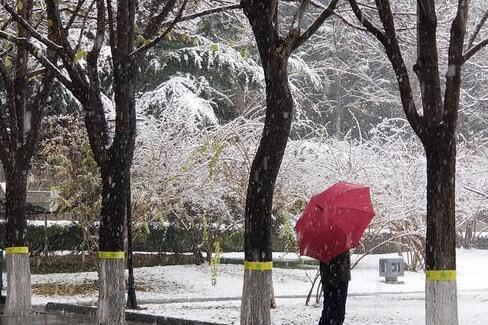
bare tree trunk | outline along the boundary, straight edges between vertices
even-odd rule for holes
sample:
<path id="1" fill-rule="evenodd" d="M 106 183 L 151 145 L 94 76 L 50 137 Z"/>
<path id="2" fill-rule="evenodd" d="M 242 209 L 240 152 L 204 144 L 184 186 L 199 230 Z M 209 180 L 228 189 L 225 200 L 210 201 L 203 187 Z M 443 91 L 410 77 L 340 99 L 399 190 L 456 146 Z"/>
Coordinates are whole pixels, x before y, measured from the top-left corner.
<path id="1" fill-rule="evenodd" d="M 457 302 L 456 273 L 456 250 L 455 213 L 455 183 L 456 143 L 454 133 L 441 128 L 435 136 L 429 137 L 431 141 L 424 145 L 427 157 L 427 220 L 426 255 L 426 325 L 458 325 Z"/>
<path id="2" fill-rule="evenodd" d="M 455 280 L 442 281 L 428 280 L 426 283 L 426 325 L 445 325 L 458 324 L 457 301 L 457 288 Z"/>
<path id="3" fill-rule="evenodd" d="M 27 186 L 27 169 L 15 169 L 6 171 L 7 176 L 6 189 L 6 216 L 7 220 L 6 231 L 7 274 L 7 297 L 5 307 L 5 314 L 29 314 L 31 311 L 31 293 L 30 270 L 28 249 L 25 245 L 24 237 L 26 228 L 25 209 Z"/>
<path id="4" fill-rule="evenodd" d="M 271 221 L 274 190 L 275 184 L 287 143 L 291 127 L 294 104 L 289 85 L 287 65 L 289 57 L 293 51 L 306 41 L 334 11 L 338 1 L 332 0 L 329 5 L 303 34 L 301 30 L 303 14 L 307 9 L 309 2 L 305 0 L 298 8 L 288 35 L 284 38 L 280 36 L 278 1 L 263 1 L 241 0 L 244 13 L 250 22 L 259 52 L 264 72 L 266 87 L 266 114 L 264 127 L 259 146 L 251 167 L 246 199 L 245 216 L 245 271 L 241 310 L 241 325 L 267 325 L 271 323 L 270 310 L 272 299 L 272 260 Z"/>
<path id="5" fill-rule="evenodd" d="M 253 271 L 245 268 L 244 275 L 244 282 L 241 309 L 241 319 L 240 324 L 250 324 L 254 325 L 271 324 L 270 309 L 271 300 L 270 298 L 272 293 L 271 289 L 272 285 L 272 273 L 271 269 L 267 272 L 261 271 Z"/>
<path id="6" fill-rule="evenodd" d="M 127 172 L 127 160 L 117 154 L 123 155 L 126 152 L 115 146 L 112 146 L 113 159 L 109 159 L 101 169 L 102 181 L 102 205 L 100 227 L 99 252 L 98 251 L 99 265 L 99 294 L 97 316 L 97 325 L 120 325 L 125 324 L 125 307 L 124 254 L 124 225 L 126 204 Z"/>
<path id="7" fill-rule="evenodd" d="M 113 73 L 116 115 L 116 130 L 113 141 L 107 152 L 107 160 L 101 160 L 100 166 L 102 182 L 102 202 L 99 247 L 99 254 L 100 262 L 104 267 L 100 269 L 101 290 L 99 294 L 99 305 L 97 317 L 97 325 L 121 325 L 125 324 L 124 245 L 125 221 L 128 202 L 130 171 L 135 145 L 136 119 L 134 81 L 135 69 L 135 63 L 129 57 L 134 48 L 135 32 L 134 34 L 136 2 L 132 0 L 118 0 L 117 5 L 117 12 L 116 16 L 117 26 L 115 39 L 111 39 L 112 49 Z M 112 16 L 111 9 L 108 5 L 109 16 Z"/>
<path id="8" fill-rule="evenodd" d="M 124 266 L 124 258 L 99 258 L 99 299 L 97 317 L 97 325 L 118 325 L 125 324 L 125 289 Z"/>
<path id="9" fill-rule="evenodd" d="M 245 217 L 245 259 L 251 267 L 246 267 L 245 271 L 241 311 L 241 324 L 245 325 L 270 324 L 270 312 L 272 293 L 272 275 L 271 218 L 274 188 L 277 175 L 279 170 L 286 146 L 291 126 L 293 107 L 293 100 L 289 89 L 287 68 L 288 56 L 279 56 L 278 51 L 273 49 L 274 55 L 261 55 L 266 78 L 267 94 L 267 110 L 264 129 L 260 144 L 252 165 L 247 193 Z M 257 267 L 252 266 L 257 263 Z"/>
<path id="10" fill-rule="evenodd" d="M 29 253 L 13 253 L 7 252 L 6 258 L 7 270 L 7 297 L 5 305 L 5 314 L 10 315 L 28 315 L 31 311 L 31 279 L 29 257 Z"/>

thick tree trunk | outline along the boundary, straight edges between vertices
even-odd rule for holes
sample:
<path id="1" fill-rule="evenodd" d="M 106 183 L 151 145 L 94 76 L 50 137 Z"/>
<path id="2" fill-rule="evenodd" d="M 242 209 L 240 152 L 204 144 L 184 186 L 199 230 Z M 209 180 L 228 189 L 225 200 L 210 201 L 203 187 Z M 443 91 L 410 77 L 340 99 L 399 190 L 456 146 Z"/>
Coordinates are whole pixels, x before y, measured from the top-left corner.
<path id="1" fill-rule="evenodd" d="M 426 325 L 445 325 L 458 325 L 457 290 L 456 280 L 447 280 L 439 281 L 433 280 L 431 281 L 426 281 Z"/>
<path id="2" fill-rule="evenodd" d="M 101 258 L 99 261 L 99 298 L 97 318 L 97 325 L 120 325 L 125 324 L 125 289 L 124 266 L 124 259 L 111 258 Z"/>
<path id="3" fill-rule="evenodd" d="M 272 271 L 256 271 L 245 269 L 244 274 L 244 282 L 241 307 L 241 319 L 240 324 L 252 324 L 256 325 L 261 324 L 271 324 L 271 318 L 270 311 L 272 290 Z"/>
<path id="4" fill-rule="evenodd" d="M 245 216 L 245 260 L 252 263 L 246 265 L 244 280 L 241 313 L 241 325 L 263 325 L 270 324 L 270 312 L 272 289 L 272 267 L 271 218 L 275 182 L 277 177 L 288 139 L 291 126 L 293 107 L 293 101 L 289 87 L 287 69 L 288 56 L 281 56 L 275 49 L 269 51 L 274 54 L 263 56 L 264 50 L 261 56 L 265 73 L 267 98 L 267 110 L 264 129 L 260 144 L 252 165 L 247 193 Z M 257 267 L 252 266 L 254 262 L 258 262 Z"/>
<path id="5" fill-rule="evenodd" d="M 124 227 L 126 203 L 127 169 L 126 157 L 114 155 L 114 159 L 109 159 L 101 169 L 102 181 L 102 205 L 100 227 L 99 250 L 99 294 L 97 316 L 97 325 L 118 325 L 125 324 L 125 293 L 124 270 Z"/>
<path id="6" fill-rule="evenodd" d="M 6 205 L 5 209 L 7 221 L 6 230 L 6 240 L 5 245 L 7 253 L 7 297 L 5 307 L 5 314 L 29 314 L 31 311 L 31 293 L 30 270 L 28 249 L 25 246 L 25 234 L 26 224 L 25 209 L 27 186 L 27 169 L 14 168 L 14 170 L 6 171 L 7 180 L 6 185 Z"/>
<path id="7" fill-rule="evenodd" d="M 111 39 L 114 80 L 115 106 L 116 110 L 115 133 L 113 141 L 110 147 L 106 152 L 108 156 L 105 160 L 99 159 L 102 179 L 102 202 L 99 247 L 100 264 L 104 266 L 99 272 L 100 280 L 99 306 L 97 316 L 97 325 L 125 325 L 125 308 L 124 257 L 124 241 L 125 219 L 128 202 L 129 177 L 135 144 L 136 122 L 134 79 L 136 63 L 129 57 L 134 48 L 133 42 L 135 38 L 134 27 L 135 8 L 136 0 L 119 0 L 117 4 L 117 27 L 115 39 Z"/>
<path id="8" fill-rule="evenodd" d="M 31 279 L 29 257 L 29 253 L 7 253 L 6 257 L 7 271 L 7 298 L 5 304 L 5 314 L 10 315 L 26 315 L 31 313 Z"/>
<path id="9" fill-rule="evenodd" d="M 427 158 L 427 225 L 426 248 L 426 325 L 458 325 L 457 304 L 456 273 L 456 254 L 455 209 L 455 180 L 456 158 L 456 144 L 454 132 L 446 131 L 444 127 L 429 137 L 428 143 L 424 144 Z"/>

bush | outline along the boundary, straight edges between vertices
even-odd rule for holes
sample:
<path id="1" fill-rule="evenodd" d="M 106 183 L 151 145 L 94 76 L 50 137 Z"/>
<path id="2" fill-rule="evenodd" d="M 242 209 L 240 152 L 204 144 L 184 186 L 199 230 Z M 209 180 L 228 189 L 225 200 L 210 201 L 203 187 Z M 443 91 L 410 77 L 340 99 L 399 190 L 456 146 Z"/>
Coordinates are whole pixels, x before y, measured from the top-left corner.
<path id="1" fill-rule="evenodd" d="M 48 246 L 50 251 L 66 250 L 75 251 L 80 251 L 84 248 L 82 247 L 83 239 L 83 233 L 81 227 L 78 225 L 73 224 L 69 225 L 52 225 L 47 228 Z M 38 255 L 44 250 L 45 227 L 38 225 L 28 225 L 26 232 L 26 241 L 33 255 Z M 4 244 L 5 238 L 5 222 L 0 222 L 0 242 Z"/>
<path id="2" fill-rule="evenodd" d="M 193 235 L 195 239 L 197 235 L 188 233 L 187 231 L 174 225 L 165 226 L 157 225 L 150 225 L 148 235 L 136 237 L 134 241 L 134 251 L 155 252 L 165 252 L 178 254 L 195 251 L 191 239 Z M 80 225 L 73 224 L 69 225 L 52 225 L 48 227 L 49 251 L 65 251 L 80 252 L 87 249 L 83 245 L 83 232 Z M 43 252 L 44 246 L 44 226 L 40 225 L 29 225 L 27 228 L 26 239 L 33 256 L 39 255 Z M 244 247 L 243 237 L 244 238 L 243 230 L 240 229 L 231 233 L 226 233 L 217 239 L 223 252 L 239 251 L 243 251 Z M 294 248 L 290 243 L 290 236 L 289 232 L 273 231 L 273 250 L 293 252 Z M 362 253 L 388 239 L 391 235 L 387 233 L 378 234 L 371 236 L 366 233 L 362 241 L 362 246 L 358 248 L 357 252 Z M 391 241 L 371 251 L 377 254 L 398 252 L 407 250 L 406 247 L 397 241 Z M 488 249 L 488 237 L 479 237 L 474 241 L 473 248 L 482 249 Z M 0 240 L 3 244 L 5 237 L 5 223 L 0 221 Z M 274 228 L 278 229 L 278 225 L 275 223 Z"/>
<path id="3" fill-rule="evenodd" d="M 87 255 L 86 254 L 83 260 L 81 255 L 73 254 L 58 256 L 50 256 L 47 258 L 39 256 L 35 256 L 31 257 L 31 273 L 36 274 L 63 273 L 88 272 L 96 271 L 97 267 L 96 263 L 97 261 L 95 253 L 91 253 Z M 196 264 L 195 256 L 191 254 L 134 254 L 133 260 L 134 262 L 134 267 L 147 267 L 163 265 L 173 265 Z"/>

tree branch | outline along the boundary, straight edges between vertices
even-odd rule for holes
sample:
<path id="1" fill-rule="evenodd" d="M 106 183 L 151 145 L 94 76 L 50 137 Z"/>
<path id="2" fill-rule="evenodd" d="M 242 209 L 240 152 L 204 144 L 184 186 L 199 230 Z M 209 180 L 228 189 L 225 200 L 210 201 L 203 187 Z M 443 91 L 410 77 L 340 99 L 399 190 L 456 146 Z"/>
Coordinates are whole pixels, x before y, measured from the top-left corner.
<path id="1" fill-rule="evenodd" d="M 362 11 L 357 4 L 356 0 L 350 0 L 349 2 L 353 11 L 353 12 L 361 24 L 365 27 L 367 31 L 374 35 L 382 44 L 385 48 L 386 50 L 387 45 L 386 38 L 382 31 L 381 31 L 372 23 L 366 18 Z"/>
<path id="2" fill-rule="evenodd" d="M 44 114 L 44 108 L 48 97 L 53 85 L 55 73 L 51 70 L 48 70 L 44 75 L 40 88 L 31 105 L 31 122 L 30 129 L 27 134 L 25 144 L 21 149 L 21 159 L 26 162 L 30 162 L 39 138 L 42 121 Z M 52 52 L 49 56 L 49 61 L 53 61 L 57 59 Z"/>
<path id="3" fill-rule="evenodd" d="M 471 188 L 467 186 L 464 186 L 464 190 L 465 189 L 469 191 L 477 194 L 485 198 L 486 199 L 488 199 L 488 194 L 482 192 Z"/>
<path id="4" fill-rule="evenodd" d="M 61 18 L 58 6 L 57 1 L 53 0 L 46 0 L 47 8 L 47 17 L 51 20 L 54 36 L 57 41 L 60 42 L 63 50 L 59 54 L 69 75 L 72 83 L 76 87 L 69 88 L 66 84 L 65 86 L 75 94 L 79 94 L 84 90 L 89 88 L 88 82 L 86 78 L 85 72 L 76 59 L 76 53 L 72 48 L 69 41 L 68 35 L 64 29 Z"/>
<path id="5" fill-rule="evenodd" d="M 385 31 L 383 33 L 377 28 L 366 18 L 357 4 L 356 0 L 349 0 L 353 12 L 366 29 L 378 39 L 385 49 L 387 55 L 391 63 L 396 76 L 399 87 L 403 109 L 410 124 L 418 136 L 422 139 L 424 138 L 424 124 L 423 120 L 418 113 L 414 101 L 408 72 L 403 59 L 396 34 L 396 30 L 394 24 L 393 15 L 388 0 L 377 0 L 377 9 Z"/>
<path id="6" fill-rule="evenodd" d="M 62 53 L 63 47 L 53 42 L 45 37 L 31 26 L 28 22 L 24 19 L 4 0 L 0 0 L 0 2 L 2 5 L 16 22 L 20 24 L 24 28 L 35 38 L 41 42 L 48 47 L 51 48 L 59 53 Z"/>
<path id="7" fill-rule="evenodd" d="M 113 8 L 112 7 L 111 0 L 107 0 L 107 6 L 106 4 L 108 16 L 109 36 L 110 48 L 111 46 L 112 52 L 112 56 L 117 56 L 116 49 L 116 36 L 114 24 Z"/>
<path id="8" fill-rule="evenodd" d="M 482 18 L 475 28 L 475 32 L 472 34 L 467 46 L 467 48 L 469 48 L 473 47 L 473 45 L 477 37 L 481 30 L 488 18 L 488 11 L 486 11 Z"/>
<path id="9" fill-rule="evenodd" d="M 71 15 L 71 17 L 67 24 L 65 28 L 67 30 L 69 30 L 77 17 L 85 1 L 86 0 L 78 0 L 77 6 L 75 8 Z M 85 16 L 86 18 L 88 15 L 88 11 Z"/>
<path id="10" fill-rule="evenodd" d="M 488 38 L 486 38 L 467 51 L 463 56 L 462 62 L 464 63 L 474 56 L 474 55 L 486 46 L 488 45 Z"/>
<path id="11" fill-rule="evenodd" d="M 468 4 L 469 0 L 459 0 L 457 13 L 455 18 L 452 23 L 451 30 L 451 34 L 448 53 L 448 70 L 446 76 L 446 85 L 444 101 L 444 108 L 447 114 L 444 114 L 444 120 L 447 125 L 450 125 L 452 130 L 456 130 L 455 129 L 459 107 L 459 103 L 461 79 L 461 69 L 463 62 L 463 47 L 466 31 L 466 27 L 468 18 L 469 6 Z"/>
<path id="12" fill-rule="evenodd" d="M 331 0 L 331 1 L 328 7 L 322 11 L 320 15 L 305 32 L 301 35 L 294 41 L 291 49 L 292 51 L 296 49 L 308 40 L 329 17 L 333 14 L 339 0 Z"/>
<path id="13" fill-rule="evenodd" d="M 95 76 L 97 80 L 98 78 L 97 69 L 97 65 L 99 54 L 103 45 L 105 37 L 105 29 L 106 25 L 105 14 L 105 5 L 104 0 L 97 0 L 97 19 L 96 36 L 94 41 L 93 46 L 87 57 L 88 68 L 90 76 L 89 76 L 92 81 Z"/>
<path id="14" fill-rule="evenodd" d="M 90 4 L 87 11 L 83 17 L 82 24 L 79 33 L 78 41 L 76 44 L 75 48 L 75 52 L 76 52 L 80 49 L 83 36 L 85 30 L 86 24 L 88 17 L 88 13 L 92 10 L 93 6 L 97 0 L 93 0 Z M 72 17 L 77 14 L 76 12 Z"/>
<path id="15" fill-rule="evenodd" d="M 148 23 L 144 32 L 143 35 L 147 38 L 153 37 L 163 22 L 174 8 L 177 0 L 168 0 L 168 1 L 165 5 L 162 10 L 158 15 L 151 18 L 149 23 Z"/>
<path id="16" fill-rule="evenodd" d="M 166 30 L 153 40 L 148 43 L 145 45 L 143 45 L 135 50 L 130 54 L 130 58 L 134 59 L 135 58 L 139 55 L 145 52 L 157 44 L 165 37 L 169 34 L 169 33 L 180 20 L 182 16 L 188 2 L 188 0 L 184 0 L 184 1 L 179 10 L 176 17 L 175 18 L 169 25 L 166 29 Z"/>
<path id="17" fill-rule="evenodd" d="M 149 43 L 138 48 L 134 51 L 130 55 L 132 59 L 134 59 L 141 54 L 145 52 L 154 46 L 162 40 L 171 30 L 176 24 L 181 22 L 186 21 L 205 16 L 230 10 L 240 9 L 243 7 L 239 4 L 233 4 L 235 5 L 221 6 L 223 7 L 214 8 L 206 10 L 185 16 L 176 17 L 176 18 L 162 23 L 160 27 L 169 26 L 163 33 L 154 40 Z"/>
<path id="18" fill-rule="evenodd" d="M 46 56 L 42 55 L 41 50 L 24 38 L 18 38 L 12 35 L 2 31 L 0 31 L 0 38 L 5 39 L 17 44 L 24 44 L 28 49 L 30 54 L 34 56 L 42 65 L 51 70 L 55 73 L 57 79 L 70 91 L 74 91 L 74 88 L 72 82 L 64 76 L 64 74 L 58 69 L 56 65 L 47 59 Z"/>
<path id="19" fill-rule="evenodd" d="M 426 121 L 432 125 L 437 125 L 443 120 L 443 110 L 439 72 L 438 54 L 436 34 L 437 24 L 437 19 L 434 0 L 426 0 L 424 1 L 419 1 L 417 7 L 417 60 L 414 66 L 414 71 L 418 78 L 420 85 L 423 110 Z"/>
<path id="20" fill-rule="evenodd" d="M 333 14 L 340 19 L 343 23 L 352 28 L 360 31 L 368 33 L 368 30 L 362 27 L 363 26 L 356 25 L 351 22 L 350 23 L 347 19 L 336 12 Z"/>

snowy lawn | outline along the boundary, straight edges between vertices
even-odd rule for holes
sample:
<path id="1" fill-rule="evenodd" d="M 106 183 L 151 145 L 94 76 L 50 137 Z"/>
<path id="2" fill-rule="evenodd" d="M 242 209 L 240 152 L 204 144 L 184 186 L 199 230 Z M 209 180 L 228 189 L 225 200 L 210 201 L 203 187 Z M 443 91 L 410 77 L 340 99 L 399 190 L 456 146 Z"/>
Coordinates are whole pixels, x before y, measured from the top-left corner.
<path id="1" fill-rule="evenodd" d="M 140 304 L 147 308 L 146 312 L 169 316 L 212 321 L 227 324 L 238 324 L 239 314 L 239 298 L 242 288 L 243 267 L 239 265 L 219 265 L 216 287 L 211 285 L 211 271 L 208 265 L 187 265 L 143 268 L 135 269 L 136 284 L 141 282 L 143 291 L 138 291 L 137 296 Z M 347 324 L 422 324 L 424 312 L 423 292 L 424 288 L 424 273 L 405 272 L 405 278 L 400 278 L 405 284 L 394 285 L 382 283 L 378 273 L 378 261 L 381 257 L 397 255 L 373 255 L 365 257 L 352 272 L 352 278 L 349 291 L 351 295 L 348 304 Z M 458 279 L 460 324 L 481 325 L 488 324 L 488 315 L 484 311 L 488 303 L 488 251 L 480 250 L 458 250 Z M 320 317 L 321 309 L 320 305 L 304 306 L 305 296 L 310 288 L 310 278 L 314 277 L 316 270 L 303 270 L 274 268 L 273 273 L 275 294 L 277 298 L 278 308 L 272 311 L 273 324 L 314 324 Z M 98 278 L 95 272 L 88 273 L 66 274 L 33 275 L 32 279 L 33 285 L 48 284 L 54 294 L 58 287 L 90 285 Z M 43 304 L 49 301 L 77 303 L 94 303 L 98 297 L 95 289 L 79 295 L 75 290 L 68 295 L 33 295 L 33 304 Z M 226 301 L 204 301 L 213 298 L 230 298 Z M 293 259 L 297 258 L 292 254 L 286 254 L 285 258 Z M 225 257 L 235 257 L 243 254 L 231 254 Z M 168 303 L 176 298 L 179 303 Z M 274 258 L 284 257 L 277 253 Z M 289 296 L 302 296 L 295 299 Z"/>

